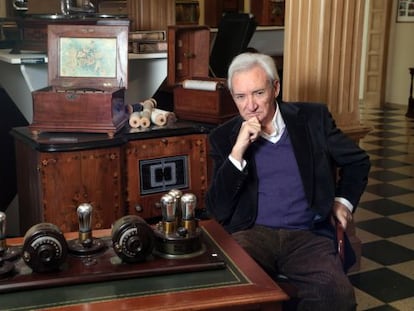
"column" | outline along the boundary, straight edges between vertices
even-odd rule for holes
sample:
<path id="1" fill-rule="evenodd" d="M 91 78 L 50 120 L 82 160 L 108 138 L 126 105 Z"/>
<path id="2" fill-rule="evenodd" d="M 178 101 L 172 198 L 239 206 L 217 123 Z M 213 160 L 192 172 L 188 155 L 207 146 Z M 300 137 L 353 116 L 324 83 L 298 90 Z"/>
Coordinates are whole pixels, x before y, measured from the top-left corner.
<path id="1" fill-rule="evenodd" d="M 284 101 L 313 101 L 327 104 L 339 127 L 345 129 L 353 135 L 360 130 L 367 130 L 360 126 L 359 102 L 358 98 L 361 60 L 364 1 L 356 0 L 286 0 L 284 53 L 283 96 Z M 366 134 L 357 134 L 358 138 Z"/>

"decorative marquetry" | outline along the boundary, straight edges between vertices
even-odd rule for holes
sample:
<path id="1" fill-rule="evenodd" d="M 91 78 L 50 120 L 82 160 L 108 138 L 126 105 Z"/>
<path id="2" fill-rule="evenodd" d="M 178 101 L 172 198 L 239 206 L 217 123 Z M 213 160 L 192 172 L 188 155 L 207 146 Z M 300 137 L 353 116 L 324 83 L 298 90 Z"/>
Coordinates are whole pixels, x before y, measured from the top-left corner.
<path id="1" fill-rule="evenodd" d="M 207 155 L 207 142 L 206 135 L 202 134 L 189 135 L 132 141 L 127 144 L 126 149 L 127 206 L 129 214 L 136 214 L 146 219 L 161 216 L 160 201 L 161 196 L 172 188 L 179 188 L 183 193 L 190 192 L 196 195 L 198 201 L 197 205 L 200 209 L 204 207 L 205 194 L 208 186 Z M 153 174 L 146 172 L 142 163 L 154 164 L 155 165 L 147 171 L 153 170 Z"/>

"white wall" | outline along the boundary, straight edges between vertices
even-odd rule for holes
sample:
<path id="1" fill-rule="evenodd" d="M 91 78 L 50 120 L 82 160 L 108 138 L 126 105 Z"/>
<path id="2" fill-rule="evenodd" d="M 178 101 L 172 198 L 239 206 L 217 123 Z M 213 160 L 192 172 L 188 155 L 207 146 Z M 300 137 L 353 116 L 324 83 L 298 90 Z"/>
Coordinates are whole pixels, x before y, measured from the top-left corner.
<path id="1" fill-rule="evenodd" d="M 408 106 L 408 101 L 410 86 L 410 79 L 409 68 L 414 66 L 414 22 L 410 23 L 396 23 L 396 16 L 397 0 L 393 0 L 393 9 L 391 23 L 387 69 L 386 92 L 386 96 L 385 101 L 388 103 L 404 105 Z"/>

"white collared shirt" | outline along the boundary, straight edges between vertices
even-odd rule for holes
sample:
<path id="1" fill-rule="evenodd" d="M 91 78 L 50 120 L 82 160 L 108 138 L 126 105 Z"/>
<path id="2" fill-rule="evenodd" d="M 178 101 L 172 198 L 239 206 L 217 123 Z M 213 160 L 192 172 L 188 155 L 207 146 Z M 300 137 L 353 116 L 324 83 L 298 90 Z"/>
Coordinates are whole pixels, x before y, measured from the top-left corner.
<path id="1" fill-rule="evenodd" d="M 269 134 L 266 133 L 262 131 L 260 134 L 261 137 L 265 139 L 274 144 L 278 142 L 283 134 L 286 126 L 284 121 L 281 115 L 279 109 L 279 107 L 276 103 L 276 110 L 272 120 L 273 125 L 274 129 L 275 129 L 273 133 Z"/>

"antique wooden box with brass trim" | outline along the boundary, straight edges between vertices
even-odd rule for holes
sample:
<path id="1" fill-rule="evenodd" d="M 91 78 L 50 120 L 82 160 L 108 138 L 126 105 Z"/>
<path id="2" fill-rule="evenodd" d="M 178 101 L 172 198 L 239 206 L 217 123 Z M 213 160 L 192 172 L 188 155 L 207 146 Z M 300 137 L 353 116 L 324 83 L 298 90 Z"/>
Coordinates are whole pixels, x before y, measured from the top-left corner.
<path id="1" fill-rule="evenodd" d="M 174 110 L 178 118 L 186 120 L 206 122 L 216 124 L 221 123 L 232 117 L 237 113 L 237 109 L 229 91 L 226 85 L 226 79 L 209 77 L 210 29 L 206 26 L 183 26 L 168 26 L 168 85 L 173 86 Z"/>
<path id="2" fill-rule="evenodd" d="M 128 61 L 128 23 L 122 22 L 115 25 L 48 25 L 48 87 L 32 92 L 33 102 L 33 123 L 29 126 L 34 135 L 43 132 L 86 132 L 107 133 L 110 137 L 123 127 L 128 118 L 124 97 L 128 79 L 127 75 Z"/>

